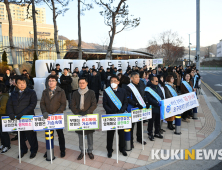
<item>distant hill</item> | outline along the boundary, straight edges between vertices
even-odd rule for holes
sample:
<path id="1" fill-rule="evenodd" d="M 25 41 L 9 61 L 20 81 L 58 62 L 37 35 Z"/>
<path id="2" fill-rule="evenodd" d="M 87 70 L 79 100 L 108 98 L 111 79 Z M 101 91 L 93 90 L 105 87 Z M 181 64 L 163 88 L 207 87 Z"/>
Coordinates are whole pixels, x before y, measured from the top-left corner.
<path id="1" fill-rule="evenodd" d="M 102 49 L 107 49 L 107 46 L 103 47 L 105 46 L 95 43 L 89 43 L 82 41 L 82 48 L 89 49 L 99 49 L 104 50 Z M 129 51 L 138 51 L 147 52 L 147 49 L 145 48 L 133 49 L 129 49 L 125 47 L 114 47 L 112 48 L 116 50 Z M 214 44 L 210 46 L 210 53 L 213 53 L 216 57 L 217 51 L 217 44 Z M 206 53 L 208 46 L 204 47 L 200 47 L 200 56 L 202 57 L 206 55 Z M 67 37 L 60 35 L 57 37 L 61 40 L 70 40 Z M 190 51 L 190 54 L 195 56 L 196 55 L 196 51 Z M 185 54 L 189 54 L 189 49 L 187 48 L 185 48 Z M 78 40 L 75 40 L 77 44 L 78 44 Z M 191 48 L 195 48 L 195 46 L 191 46 Z"/>
<path id="2" fill-rule="evenodd" d="M 214 54 L 216 57 L 217 51 L 217 44 L 212 44 L 210 47 L 210 48 L 209 52 Z M 207 53 L 208 46 L 204 47 L 200 47 L 200 56 L 202 57 L 206 55 Z M 190 51 L 190 54 L 195 56 L 196 54 L 196 50 L 192 51 Z M 188 54 L 189 54 L 189 48 L 185 48 L 185 53 Z M 194 46 L 190 47 L 193 48 L 197 48 Z"/>

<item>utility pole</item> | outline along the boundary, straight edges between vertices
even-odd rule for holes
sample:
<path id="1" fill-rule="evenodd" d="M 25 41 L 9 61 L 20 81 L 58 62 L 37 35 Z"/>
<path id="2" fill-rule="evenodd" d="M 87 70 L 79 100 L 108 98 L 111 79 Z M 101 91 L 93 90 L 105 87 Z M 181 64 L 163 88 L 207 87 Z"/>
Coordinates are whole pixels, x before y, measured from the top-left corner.
<path id="1" fill-rule="evenodd" d="M 190 40 L 190 33 L 189 36 L 189 67 L 190 65 L 190 43 L 191 45 Z"/>
<path id="2" fill-rule="evenodd" d="M 199 71 L 200 69 L 200 0 L 196 0 L 196 57 L 197 55 L 196 67 Z"/>

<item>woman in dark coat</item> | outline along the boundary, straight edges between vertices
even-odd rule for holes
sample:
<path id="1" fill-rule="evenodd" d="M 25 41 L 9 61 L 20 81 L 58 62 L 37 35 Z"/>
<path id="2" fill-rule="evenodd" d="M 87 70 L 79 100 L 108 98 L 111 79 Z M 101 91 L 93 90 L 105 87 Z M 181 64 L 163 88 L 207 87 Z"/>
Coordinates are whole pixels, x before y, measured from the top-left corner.
<path id="1" fill-rule="evenodd" d="M 176 88 L 174 84 L 173 85 L 174 81 L 175 81 L 173 76 L 172 75 L 168 75 L 166 78 L 166 80 L 165 85 L 168 85 L 172 87 L 175 91 L 176 93 Z M 175 129 L 173 126 L 172 122 L 175 120 L 175 116 L 171 116 L 173 117 L 170 117 L 164 120 L 166 120 L 168 124 L 167 128 L 168 126 L 168 129 L 172 130 Z M 174 97 L 173 96 L 168 88 L 168 87 L 165 86 L 164 89 L 165 89 L 165 96 L 166 100 L 168 98 Z"/>
<path id="2" fill-rule="evenodd" d="M 192 110 L 189 110 L 185 112 L 182 114 L 182 121 L 189 123 L 190 121 L 191 120 L 187 119 L 191 117 L 189 115 Z M 191 77 L 190 74 L 186 73 L 184 75 L 184 81 L 186 81 L 191 87 L 193 92 L 193 84 L 191 80 L 190 81 Z M 183 83 L 181 83 L 181 94 L 185 94 L 190 92 L 189 91 Z"/>

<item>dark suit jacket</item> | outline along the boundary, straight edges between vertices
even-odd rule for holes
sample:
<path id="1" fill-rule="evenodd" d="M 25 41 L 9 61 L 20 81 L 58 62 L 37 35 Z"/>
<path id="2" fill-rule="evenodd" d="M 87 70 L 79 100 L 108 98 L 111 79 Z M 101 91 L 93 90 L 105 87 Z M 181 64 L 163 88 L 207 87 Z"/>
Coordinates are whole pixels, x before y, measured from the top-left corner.
<path id="1" fill-rule="evenodd" d="M 118 98 L 122 104 L 122 106 L 120 110 L 119 110 L 110 98 L 104 90 L 103 94 L 103 106 L 106 112 L 106 114 L 107 114 L 124 113 L 127 107 L 128 103 L 127 99 L 127 95 L 125 89 L 118 87 L 116 92 L 115 90 L 114 92 L 115 94 Z"/>
<path id="2" fill-rule="evenodd" d="M 26 88 L 23 93 L 21 97 L 19 99 L 19 91 L 17 90 L 12 92 L 10 97 L 7 103 L 7 106 L 6 111 L 8 115 L 12 114 L 17 115 L 22 115 L 20 116 L 27 115 L 35 115 L 34 110 L 36 106 L 37 102 L 37 98 L 36 93 L 34 90 Z"/>

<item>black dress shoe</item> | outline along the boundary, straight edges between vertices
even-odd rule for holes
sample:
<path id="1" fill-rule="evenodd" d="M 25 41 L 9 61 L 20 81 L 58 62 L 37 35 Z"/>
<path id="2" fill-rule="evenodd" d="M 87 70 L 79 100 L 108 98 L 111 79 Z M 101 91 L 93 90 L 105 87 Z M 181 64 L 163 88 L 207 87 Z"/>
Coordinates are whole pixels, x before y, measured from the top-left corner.
<path id="1" fill-rule="evenodd" d="M 31 153 L 30 158 L 31 159 L 35 158 L 36 157 L 36 153 Z"/>
<path id="2" fill-rule="evenodd" d="M 153 133 L 152 135 L 148 135 L 148 138 L 151 140 L 149 141 L 154 141 L 154 138 Z"/>
<path id="3" fill-rule="evenodd" d="M 27 151 L 25 152 L 22 153 L 21 151 L 21 159 L 26 153 L 27 155 Z M 19 159 L 19 154 L 18 157 Z"/>
<path id="4" fill-rule="evenodd" d="M 124 155 L 122 156 L 127 156 L 127 152 L 126 151 L 122 151 L 124 152 L 120 152 Z"/>
<path id="5" fill-rule="evenodd" d="M 110 158 L 112 157 L 112 152 L 108 152 L 107 157 Z"/>
<path id="6" fill-rule="evenodd" d="M 81 160 L 84 156 L 85 155 L 81 152 L 77 159 L 77 160 Z"/>
<path id="7" fill-rule="evenodd" d="M 47 153 L 46 151 L 43 157 L 46 158 L 47 157 Z"/>
<path id="8" fill-rule="evenodd" d="M 142 140 L 138 140 L 136 141 L 142 144 Z M 146 143 L 147 142 L 143 141 L 143 144 L 146 145 Z"/>
<path id="9" fill-rule="evenodd" d="M 153 136 L 161 139 L 164 137 L 160 134 L 156 134 Z"/>
<path id="10" fill-rule="evenodd" d="M 61 151 L 61 158 L 65 157 L 65 151 Z"/>
<path id="11" fill-rule="evenodd" d="M 90 159 L 93 160 L 94 159 L 94 155 L 92 153 L 88 153 Z"/>

